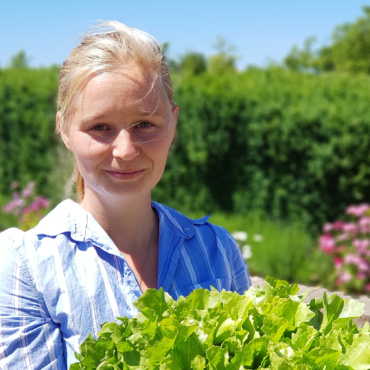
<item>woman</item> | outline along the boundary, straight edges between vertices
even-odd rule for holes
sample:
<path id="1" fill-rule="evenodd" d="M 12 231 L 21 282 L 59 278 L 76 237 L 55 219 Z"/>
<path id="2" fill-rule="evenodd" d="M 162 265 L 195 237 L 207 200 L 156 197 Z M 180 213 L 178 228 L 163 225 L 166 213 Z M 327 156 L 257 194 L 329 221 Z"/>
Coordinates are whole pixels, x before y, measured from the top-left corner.
<path id="1" fill-rule="evenodd" d="M 231 290 L 242 293 L 251 286 L 248 271 L 235 240 L 223 229 L 204 220 L 190 220 L 176 211 L 151 200 L 151 191 L 163 174 L 169 148 L 174 138 L 179 107 L 173 103 L 173 88 L 161 48 L 151 36 L 138 30 L 129 28 L 118 22 L 107 22 L 92 29 L 72 52 L 61 69 L 58 101 L 57 128 L 67 148 L 74 153 L 76 164 L 75 174 L 80 204 L 69 200 L 63 201 L 34 228 L 26 232 L 11 228 L 0 235 L 2 258 L 0 262 L 0 369 L 67 369 L 75 360 L 75 354 L 90 332 L 96 337 L 102 323 L 124 316 L 133 317 L 137 312 L 132 303 L 148 288 L 162 288 L 176 299 L 199 287 Z"/>

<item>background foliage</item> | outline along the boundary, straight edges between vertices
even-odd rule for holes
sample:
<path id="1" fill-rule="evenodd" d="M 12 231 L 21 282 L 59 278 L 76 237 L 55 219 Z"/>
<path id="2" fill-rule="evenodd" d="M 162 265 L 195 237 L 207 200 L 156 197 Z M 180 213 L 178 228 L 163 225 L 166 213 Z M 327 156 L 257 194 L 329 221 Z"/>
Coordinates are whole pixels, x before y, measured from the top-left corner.
<path id="1" fill-rule="evenodd" d="M 48 180 L 50 171 L 55 164 L 54 149 L 58 140 L 54 132 L 54 127 L 56 108 L 56 98 L 59 74 L 59 69 L 55 67 L 49 68 L 31 69 L 24 67 L 22 58 L 14 57 L 15 65 L 9 68 L 0 69 L 0 194 L 11 195 L 10 184 L 15 180 L 21 181 L 22 186 L 32 180 L 38 184 L 39 192 L 49 196 L 54 190 Z"/>
<path id="2" fill-rule="evenodd" d="M 328 219 L 333 219 L 350 203 L 363 201 L 370 192 L 370 115 L 368 104 L 370 97 L 370 78 L 366 76 L 351 76 L 331 74 L 323 75 L 301 74 L 277 68 L 261 70 L 255 69 L 239 73 L 215 74 L 209 73 L 175 78 L 176 100 L 180 107 L 177 137 L 165 174 L 154 194 L 155 198 L 176 207 L 198 210 L 244 213 L 252 209 L 261 211 L 276 218 L 289 219 L 298 219 L 313 227 L 319 227 Z"/>
<path id="3" fill-rule="evenodd" d="M 163 179 L 154 191 L 154 199 L 180 209 L 208 212 L 218 211 L 244 213 L 252 209 L 279 219 L 299 219 L 307 225 L 318 228 L 327 220 L 332 220 L 349 204 L 364 201 L 370 190 L 370 115 L 368 105 L 370 98 L 370 77 L 363 75 L 353 76 L 333 74 L 317 75 L 305 74 L 272 67 L 264 70 L 252 69 L 243 72 L 231 71 L 224 73 L 177 74 L 173 75 L 176 101 L 181 108 L 177 134 Z M 60 191 L 60 178 L 50 175 L 59 165 L 56 158 L 57 138 L 54 133 L 55 107 L 58 72 L 55 68 L 44 69 L 8 68 L 0 71 L 0 193 L 9 194 L 9 184 L 16 179 L 23 185 L 31 180 L 38 184 L 38 192 L 59 201 L 54 192 Z"/>
<path id="4" fill-rule="evenodd" d="M 235 49 L 220 37 L 215 46 L 217 53 L 209 58 L 200 53 L 188 52 L 176 60 L 168 60 L 175 91 L 175 100 L 180 107 L 178 127 L 163 178 L 153 192 L 153 198 L 194 217 L 212 213 L 210 221 L 225 227 L 231 232 L 238 229 L 263 235 L 263 242 L 255 243 L 249 238 L 252 256 L 248 263 L 253 273 L 268 274 L 294 281 L 323 280 L 329 268 L 328 261 L 315 251 L 318 231 L 325 222 L 337 220 L 348 205 L 367 202 L 370 191 L 370 75 L 369 53 L 370 47 L 370 8 L 364 8 L 364 16 L 353 23 L 338 26 L 333 34 L 332 44 L 313 50 L 314 38 L 308 38 L 302 50 L 295 46 L 285 59 L 283 65 L 237 71 Z M 18 180 L 22 188 L 31 180 L 37 184 L 36 193 L 49 197 L 52 207 L 65 198 L 74 196 L 72 180 L 73 158 L 54 133 L 59 67 L 28 68 L 29 57 L 21 50 L 12 60 L 9 66 L 0 70 L 0 206 L 10 201 L 12 191 L 9 184 Z M 15 219 L 11 214 L 0 213 L 0 231 L 14 225 Z"/>
<path id="5" fill-rule="evenodd" d="M 357 21 L 337 26 L 334 30 L 332 36 L 331 44 L 314 50 L 315 37 L 311 37 L 306 40 L 302 49 L 300 49 L 295 45 L 283 61 L 288 68 L 298 71 L 309 71 L 322 72 L 329 71 L 359 73 L 370 73 L 370 6 L 363 7 L 364 16 L 359 18 Z"/>

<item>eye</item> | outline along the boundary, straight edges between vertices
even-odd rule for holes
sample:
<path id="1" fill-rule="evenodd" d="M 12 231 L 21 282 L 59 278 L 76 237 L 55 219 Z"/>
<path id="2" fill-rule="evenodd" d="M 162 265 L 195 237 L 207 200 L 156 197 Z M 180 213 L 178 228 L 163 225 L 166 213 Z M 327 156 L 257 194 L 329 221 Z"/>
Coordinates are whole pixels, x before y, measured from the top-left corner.
<path id="1" fill-rule="evenodd" d="M 96 125 L 91 128 L 91 130 L 96 131 L 100 131 L 107 130 L 107 127 L 105 125 L 101 124 L 97 125 Z"/>
<path id="2" fill-rule="evenodd" d="M 153 127 L 153 124 L 149 123 L 151 122 L 144 121 L 140 121 L 142 122 L 138 122 L 135 126 L 139 128 L 148 128 Z"/>

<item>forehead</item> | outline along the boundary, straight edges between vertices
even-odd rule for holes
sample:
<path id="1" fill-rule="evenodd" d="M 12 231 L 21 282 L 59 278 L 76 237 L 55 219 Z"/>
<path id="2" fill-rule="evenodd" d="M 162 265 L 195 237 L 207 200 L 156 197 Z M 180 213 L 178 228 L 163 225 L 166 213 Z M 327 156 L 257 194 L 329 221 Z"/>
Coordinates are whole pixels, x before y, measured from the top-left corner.
<path id="1" fill-rule="evenodd" d="M 161 99 L 160 88 L 155 80 L 147 73 L 138 67 L 127 67 L 127 68 L 93 77 L 86 85 L 81 95 L 79 107 L 76 113 L 85 116 L 95 115 L 97 113 L 108 113 L 114 111 L 126 110 L 141 111 L 152 111 L 166 103 Z"/>

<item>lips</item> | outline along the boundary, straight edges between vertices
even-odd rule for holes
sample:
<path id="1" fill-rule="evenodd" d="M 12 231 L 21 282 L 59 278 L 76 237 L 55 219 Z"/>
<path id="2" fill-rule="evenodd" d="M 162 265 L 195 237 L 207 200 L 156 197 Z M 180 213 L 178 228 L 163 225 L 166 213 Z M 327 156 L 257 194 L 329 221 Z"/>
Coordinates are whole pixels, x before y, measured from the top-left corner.
<path id="1" fill-rule="evenodd" d="M 108 173 L 112 176 L 119 179 L 132 179 L 137 177 L 141 175 L 145 170 L 126 170 L 122 171 L 122 170 L 115 171 L 111 171 L 107 170 Z"/>

